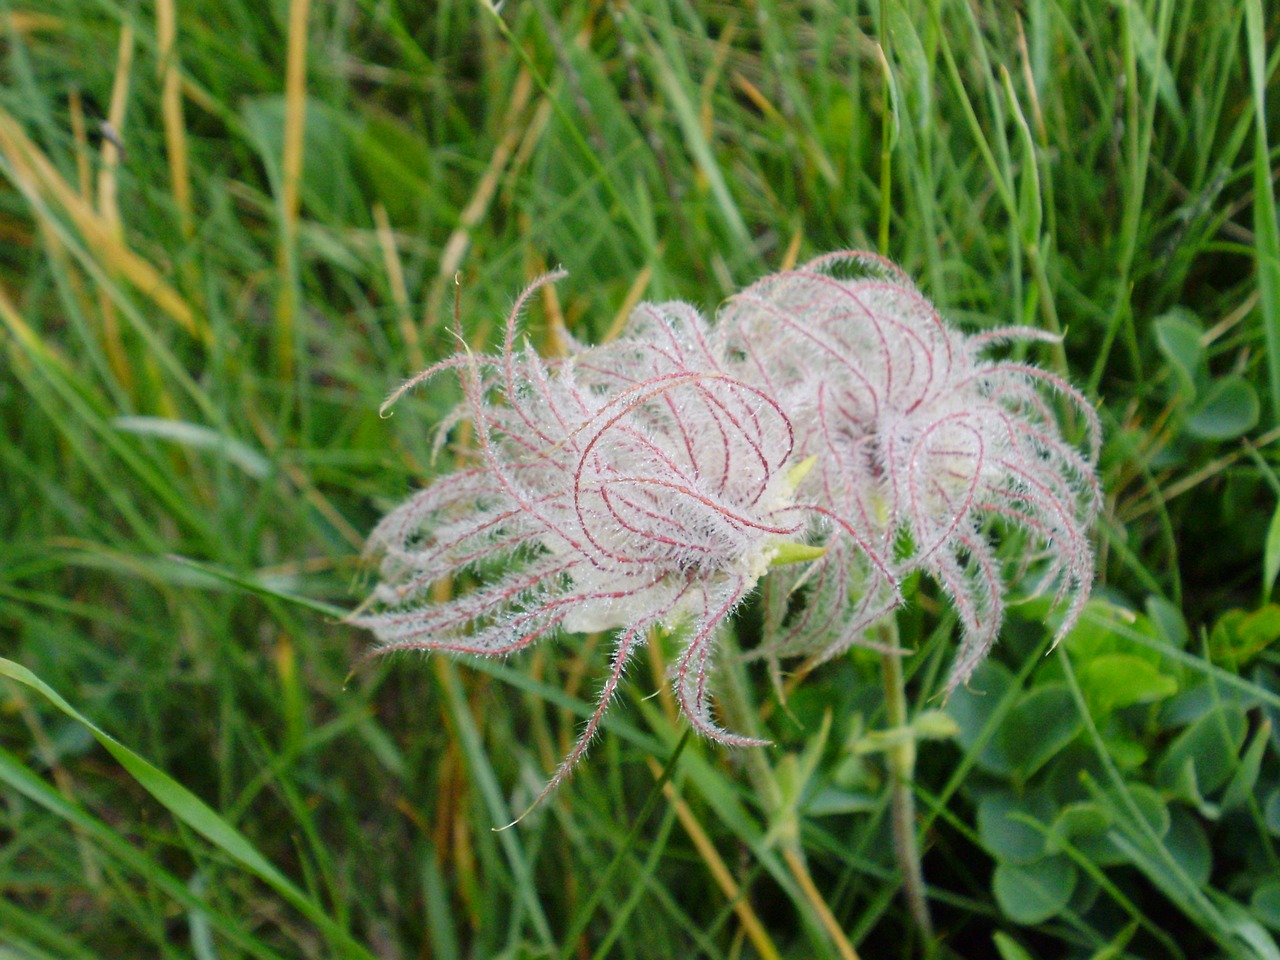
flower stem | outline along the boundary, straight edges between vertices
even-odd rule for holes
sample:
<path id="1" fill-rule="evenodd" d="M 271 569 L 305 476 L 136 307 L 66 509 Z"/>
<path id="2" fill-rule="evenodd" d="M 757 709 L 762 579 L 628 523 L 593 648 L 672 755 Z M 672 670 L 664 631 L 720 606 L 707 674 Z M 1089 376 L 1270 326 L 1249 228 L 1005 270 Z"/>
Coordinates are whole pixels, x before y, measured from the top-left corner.
<path id="1" fill-rule="evenodd" d="M 886 758 L 892 785 L 892 822 L 896 855 L 903 880 L 904 891 L 913 920 L 925 943 L 926 956 L 933 954 L 934 932 L 927 901 L 915 825 L 916 818 L 913 786 L 916 746 L 913 737 L 897 738 L 887 751 Z M 904 673 L 902 667 L 902 654 L 886 652 L 881 655 L 881 660 L 888 729 L 901 730 L 909 726 Z M 899 641 L 896 619 L 889 615 L 877 625 L 878 640 L 887 651 L 898 647 Z"/>
<path id="2" fill-rule="evenodd" d="M 719 698 L 727 726 L 746 736 L 762 739 L 759 715 L 747 690 L 747 683 L 736 642 L 727 635 L 723 642 L 723 664 L 719 672 L 720 685 Z M 742 754 L 747 774 L 764 807 L 771 815 L 779 809 L 782 799 L 776 778 L 763 749 L 746 749 Z"/>
<path id="3" fill-rule="evenodd" d="M 761 799 L 770 824 L 770 830 L 815 920 L 831 940 L 842 960 L 859 960 L 859 956 L 814 882 L 803 853 L 797 812 L 792 803 L 784 797 L 776 776 L 763 750 L 751 749 L 743 752 L 748 776 Z M 748 693 L 742 665 L 734 643 L 726 638 L 725 645 L 726 662 L 722 670 L 721 702 L 728 724 L 750 736 L 758 737 L 760 733 L 760 719 Z"/>

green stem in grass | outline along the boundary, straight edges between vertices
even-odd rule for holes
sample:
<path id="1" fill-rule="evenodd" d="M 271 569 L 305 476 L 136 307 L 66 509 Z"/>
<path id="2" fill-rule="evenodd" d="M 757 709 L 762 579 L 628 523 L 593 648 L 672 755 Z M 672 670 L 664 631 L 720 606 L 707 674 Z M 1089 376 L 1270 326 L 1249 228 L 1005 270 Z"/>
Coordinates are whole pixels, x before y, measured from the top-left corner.
<path id="1" fill-rule="evenodd" d="M 933 954 L 934 937 L 932 922 L 925 894 L 925 887 L 915 824 L 916 818 L 913 784 L 916 749 L 914 736 L 896 737 L 886 752 L 886 760 L 892 784 L 892 822 L 896 857 L 902 874 L 904 891 L 913 920 L 924 941 L 927 955 Z M 906 730 L 908 726 L 908 713 L 902 657 L 900 653 L 885 652 L 880 657 L 885 698 L 887 727 L 891 730 Z M 887 651 L 898 648 L 899 640 L 896 618 L 889 616 L 880 621 L 875 628 L 877 642 Z"/>
<path id="2" fill-rule="evenodd" d="M 759 748 L 742 751 L 747 772 L 770 820 L 770 830 L 798 886 L 805 905 L 811 912 L 811 918 L 826 934 L 842 960 L 860 960 L 856 950 L 815 884 L 806 862 L 800 836 L 799 816 L 795 806 L 798 796 L 784 790 L 764 751 Z M 733 649 L 727 653 L 720 698 L 728 725 L 752 737 L 761 738 L 759 715 L 748 693 L 741 660 Z M 732 641 L 726 641 L 726 646 L 732 646 Z"/>

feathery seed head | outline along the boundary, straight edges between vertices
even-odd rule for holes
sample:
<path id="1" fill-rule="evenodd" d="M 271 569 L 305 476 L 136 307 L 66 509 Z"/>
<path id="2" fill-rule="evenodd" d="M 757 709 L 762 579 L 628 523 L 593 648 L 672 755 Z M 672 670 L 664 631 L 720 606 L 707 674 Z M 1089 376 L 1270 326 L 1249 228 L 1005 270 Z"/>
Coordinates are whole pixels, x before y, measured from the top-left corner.
<path id="1" fill-rule="evenodd" d="M 370 549 L 382 555 L 374 610 L 354 620 L 377 634 L 380 652 L 415 649 L 495 656 L 510 654 L 555 631 L 616 631 L 612 667 L 594 715 L 549 787 L 565 776 L 595 731 L 630 655 L 654 625 L 680 626 L 686 639 L 673 681 L 682 710 L 701 733 L 731 744 L 755 743 L 722 730 L 711 717 L 707 678 L 718 628 L 766 571 L 783 543 L 802 531 L 792 504 L 794 429 L 779 404 L 763 389 L 734 376 L 698 312 L 683 303 L 641 304 L 620 339 L 598 347 L 573 346 L 567 359 L 543 360 L 531 347 L 517 345 L 518 314 L 532 292 L 551 276 L 527 289 L 508 318 L 503 350 L 496 357 L 461 353 L 411 380 L 391 397 L 447 369 L 459 373 L 466 397 L 459 417 L 474 424 L 476 447 L 471 466 L 438 478 L 388 515 L 370 537 Z M 470 586 L 443 603 L 434 598 L 435 585 L 455 579 Z"/>
<path id="2" fill-rule="evenodd" d="M 775 656 L 805 653 L 832 656 L 857 640 L 866 622 L 899 602 L 896 585 L 916 568 L 931 574 L 954 602 L 963 627 L 962 645 L 948 687 L 965 681 L 993 643 L 1003 619 L 1006 584 L 989 530 L 1021 531 L 1028 541 L 1023 571 L 1033 565 L 1066 611 L 1058 636 L 1070 629 L 1087 599 L 1093 576 L 1093 551 L 1087 536 L 1101 499 L 1095 471 L 1100 436 L 1097 415 L 1082 395 L 1060 378 L 1028 364 L 984 359 L 983 352 L 998 341 L 1053 339 L 1043 332 L 1017 327 L 966 337 L 947 324 L 897 267 L 870 253 L 837 253 L 762 280 L 732 299 L 721 312 L 719 333 L 745 380 L 773 392 L 796 426 L 799 456 L 817 455 L 819 468 L 798 491 L 798 503 L 831 512 L 833 543 L 811 572 L 811 608 L 778 629 L 769 652 Z M 1052 397 L 1061 397 L 1085 426 L 1089 446 L 1084 453 L 1063 438 Z"/>
<path id="3" fill-rule="evenodd" d="M 701 733 L 734 746 L 759 743 L 721 729 L 712 718 L 707 684 L 719 628 L 759 580 L 766 585 L 764 657 L 831 656 L 864 639 L 867 628 L 902 604 L 901 583 L 917 569 L 930 574 L 953 600 L 962 625 L 962 643 L 948 687 L 964 682 L 992 644 L 1003 620 L 1006 575 L 991 534 L 1022 537 L 1026 552 L 1015 577 L 1032 572 L 1065 610 L 1059 637 L 1071 627 L 1085 603 L 1094 575 L 1088 532 L 1099 507 L 1097 416 L 1082 395 L 1063 380 L 1029 364 L 984 358 L 986 348 L 1003 341 L 1053 339 L 1024 327 L 965 336 L 948 325 L 896 266 L 872 254 L 836 253 L 758 282 L 728 302 L 714 331 L 686 303 L 640 304 L 620 339 L 597 347 L 571 343 L 567 358 L 546 361 L 518 339 L 518 314 L 546 276 L 523 293 L 508 318 L 502 350 L 494 356 L 461 352 L 408 381 L 386 401 L 447 370 L 461 377 L 465 400 L 443 428 L 469 421 L 476 441 L 467 467 L 438 478 L 383 519 L 369 540 L 382 563 L 372 611 L 354 619 L 377 634 L 380 652 L 416 649 L 503 657 L 555 632 L 614 632 L 614 655 L 596 709 L 546 790 L 560 782 L 588 746 L 632 653 L 655 625 L 678 628 L 685 641 L 672 681 L 682 710 Z M 1061 436 L 1058 401 L 1083 423 L 1089 444 L 1083 453 Z M 441 601 L 437 589 L 456 582 L 461 592 Z"/>

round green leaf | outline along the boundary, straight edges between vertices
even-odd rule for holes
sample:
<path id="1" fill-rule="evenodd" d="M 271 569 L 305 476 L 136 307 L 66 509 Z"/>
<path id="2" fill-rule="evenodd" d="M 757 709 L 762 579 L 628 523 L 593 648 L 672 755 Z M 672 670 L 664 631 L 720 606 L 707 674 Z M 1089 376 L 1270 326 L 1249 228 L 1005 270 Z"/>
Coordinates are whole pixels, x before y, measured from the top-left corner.
<path id="1" fill-rule="evenodd" d="M 1107 827 L 1100 831 L 1086 831 L 1086 827 L 1096 826 L 1096 820 L 1081 818 L 1079 831 L 1070 841 L 1080 853 L 1101 867 L 1130 862 L 1130 853 L 1123 844 L 1117 844 L 1113 838 L 1118 835 L 1132 842 L 1146 842 L 1142 830 L 1133 823 L 1128 803 L 1113 789 L 1105 792 L 1098 808 L 1109 821 Z M 1171 829 L 1171 815 L 1168 807 L 1158 792 L 1145 784 L 1129 783 L 1126 788 L 1129 798 L 1156 837 L 1164 839 Z M 1087 811 L 1093 804 L 1081 804 Z"/>
<path id="2" fill-rule="evenodd" d="M 1127 783 L 1126 788 L 1129 798 L 1157 837 L 1163 838 L 1168 833 L 1171 823 L 1171 818 L 1168 806 L 1158 791 L 1143 783 Z M 1127 819 L 1129 813 L 1128 806 L 1115 788 L 1105 792 L 1111 806 L 1113 815 L 1121 811 Z"/>
<path id="3" fill-rule="evenodd" d="M 979 836 L 984 846 L 998 861 L 1019 864 L 1029 864 L 1044 857 L 1046 850 L 1045 833 L 1026 822 L 1025 817 L 1047 824 L 1053 817 L 1052 805 L 1046 794 L 1038 793 L 1021 796 L 1001 792 L 988 795 L 979 803 L 977 814 Z"/>
<path id="4" fill-rule="evenodd" d="M 1089 912 L 1097 901 L 1102 889 L 1100 885 L 1084 873 L 1080 873 L 1067 907 L 1068 912 L 1078 915 L 1083 915 Z"/>
<path id="5" fill-rule="evenodd" d="M 1263 923 L 1274 930 L 1280 931 L 1280 879 L 1270 879 L 1255 889 L 1250 901 L 1252 912 Z"/>
<path id="6" fill-rule="evenodd" d="M 1185 308 L 1176 308 L 1160 316 L 1154 323 L 1154 330 L 1157 347 L 1167 362 L 1177 381 L 1179 391 L 1191 401 L 1195 398 L 1195 381 L 1204 359 L 1204 349 L 1201 343 L 1203 326 L 1195 315 Z"/>
<path id="7" fill-rule="evenodd" d="M 1114 824 L 1114 819 L 1102 806 L 1092 801 L 1082 801 L 1063 808 L 1054 825 L 1052 835 L 1047 845 L 1051 852 L 1058 852 L 1065 843 L 1069 843 L 1081 854 L 1099 866 L 1113 866 L 1127 861 L 1127 856 L 1109 839 L 1108 834 Z"/>
<path id="8" fill-rule="evenodd" d="M 1003 863 L 997 865 L 992 882 L 994 895 L 1002 911 L 1015 922 L 1030 925 L 1041 923 L 1058 914 L 1069 902 L 1077 881 L 1077 872 L 1071 861 L 1063 855 L 1042 860 L 1029 867 Z"/>
<path id="9" fill-rule="evenodd" d="M 1018 776 L 1024 780 L 1029 778 L 1080 734 L 1083 724 L 1070 690 L 1065 683 L 1051 682 L 1039 686 L 1028 694 L 1011 712 L 1001 725 L 999 736 Z"/>
<path id="10" fill-rule="evenodd" d="M 1007 696 L 1012 696 L 1013 676 L 1009 670 L 995 661 L 987 660 L 976 669 L 969 683 L 957 689 L 945 706 L 959 728 L 957 739 L 961 747 L 968 753 L 976 747 L 993 715 L 998 711 Z M 1006 777 L 1014 768 L 997 729 L 986 740 L 976 759 L 976 765 L 985 772 Z"/>
<path id="11" fill-rule="evenodd" d="M 1061 809 L 1054 824 L 1054 835 L 1070 840 L 1075 837 L 1101 834 L 1110 828 L 1113 822 L 1112 817 L 1094 801 L 1084 801 L 1071 804 Z"/>
<path id="12" fill-rule="evenodd" d="M 1113 760 L 1122 770 L 1134 770 L 1146 763 L 1148 756 L 1148 751 L 1144 745 L 1121 734 L 1110 732 L 1106 736 L 1105 743 L 1106 749 Z"/>
<path id="13" fill-rule="evenodd" d="M 1228 440 L 1241 436 L 1257 425 L 1260 415 L 1260 404 L 1257 394 L 1252 385 L 1239 375 L 1232 374 L 1214 380 L 1189 415 L 1184 426 L 1185 432 L 1194 437 L 1211 440 Z"/>

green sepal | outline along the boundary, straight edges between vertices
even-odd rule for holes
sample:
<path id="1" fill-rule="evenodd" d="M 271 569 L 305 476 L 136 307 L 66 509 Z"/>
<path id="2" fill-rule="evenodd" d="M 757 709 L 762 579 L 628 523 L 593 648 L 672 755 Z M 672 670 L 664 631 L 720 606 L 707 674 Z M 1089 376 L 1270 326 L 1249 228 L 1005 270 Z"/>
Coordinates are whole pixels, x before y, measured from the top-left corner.
<path id="1" fill-rule="evenodd" d="M 785 542 L 778 545 L 771 561 L 771 566 L 778 566 L 815 560 L 820 558 L 826 553 L 827 547 L 791 542 Z"/>

